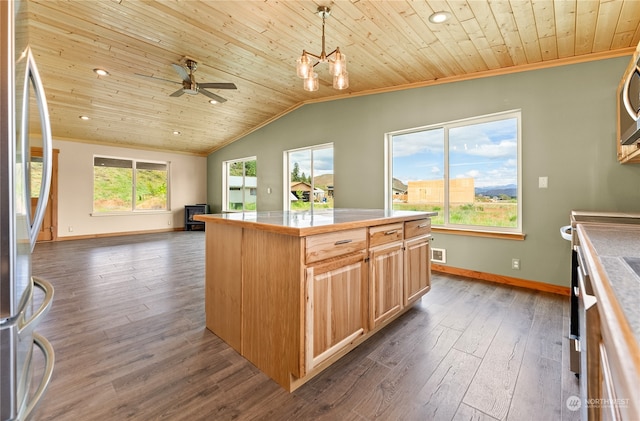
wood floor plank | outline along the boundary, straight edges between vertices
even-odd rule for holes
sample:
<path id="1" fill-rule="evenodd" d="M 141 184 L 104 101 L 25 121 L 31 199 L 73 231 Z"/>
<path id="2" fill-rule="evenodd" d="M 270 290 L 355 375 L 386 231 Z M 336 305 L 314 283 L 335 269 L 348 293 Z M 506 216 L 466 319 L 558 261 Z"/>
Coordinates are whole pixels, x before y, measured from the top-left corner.
<path id="1" fill-rule="evenodd" d="M 443 405 L 443 402 L 460 403 L 481 362 L 481 358 L 472 355 L 452 348 L 442 361 L 436 370 L 429 378 L 427 382 L 405 406 L 400 406 L 406 413 L 396 412 L 401 415 L 400 419 L 418 420 L 447 421 L 452 420 L 458 408 L 454 405 Z"/>
<path id="2" fill-rule="evenodd" d="M 490 421 L 542 414 L 575 421 L 577 414 L 566 409 L 563 401 L 577 393 L 577 381 L 567 368 L 568 299 L 562 297 L 450 275 L 434 274 L 431 291 L 402 316 L 293 393 L 286 392 L 204 326 L 204 231 L 148 234 L 37 244 L 33 259 L 33 273 L 51 281 L 56 290 L 52 309 L 37 330 L 53 343 L 57 359 L 52 382 L 34 416 L 33 421 L 210 420 L 332 420 L 351 421 L 390 420 L 417 421 L 443 419 Z M 42 372 L 40 357 L 35 357 L 36 376 Z M 528 410 L 547 404 L 543 411 Z"/>
<path id="3" fill-rule="evenodd" d="M 507 420 L 522 421 L 552 420 L 561 419 L 561 383 L 556 380 L 556 375 L 561 369 L 561 362 L 549 359 L 534 352 L 525 352 L 518 376 L 518 380 L 511 400 Z"/>
<path id="4" fill-rule="evenodd" d="M 394 419 L 396 415 L 396 410 L 405 406 L 406 400 L 415 400 L 415 393 L 422 388 L 460 335 L 459 331 L 439 325 L 427 334 L 414 348 L 405 350 L 406 356 L 389 373 L 369 394 L 364 400 L 356 404 L 354 409 L 366 419 Z"/>
<path id="5" fill-rule="evenodd" d="M 505 419 L 511 402 L 522 361 L 535 308 L 535 297 L 530 294 L 518 291 L 517 297 L 507 311 L 508 315 L 503 320 L 464 398 L 463 402 L 497 419 Z"/>

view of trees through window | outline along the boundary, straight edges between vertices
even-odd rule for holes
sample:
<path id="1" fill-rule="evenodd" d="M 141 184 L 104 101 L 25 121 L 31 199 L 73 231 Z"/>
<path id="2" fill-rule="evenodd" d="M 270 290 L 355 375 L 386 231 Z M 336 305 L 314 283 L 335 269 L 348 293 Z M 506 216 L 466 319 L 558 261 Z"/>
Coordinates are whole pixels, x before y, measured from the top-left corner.
<path id="1" fill-rule="evenodd" d="M 392 167 L 390 185 L 392 208 L 400 210 L 436 211 L 439 215 L 431 220 L 434 225 L 479 227 L 510 231 L 521 230 L 519 203 L 519 112 L 512 112 L 497 115 L 391 134 L 387 137 L 392 155 L 389 162 Z"/>
<path id="2" fill-rule="evenodd" d="M 93 208 L 94 212 L 124 212 L 138 210 L 168 210 L 168 164 L 140 161 L 126 159 L 99 157 L 94 157 L 94 187 Z"/>
<path id="3" fill-rule="evenodd" d="M 288 165 L 288 183 L 290 189 L 287 201 L 289 210 L 295 211 L 299 210 L 330 209 L 334 208 L 333 157 L 333 145 L 322 145 L 309 148 L 294 150 L 286 152 Z"/>
<path id="4" fill-rule="evenodd" d="M 225 201 L 225 211 L 257 211 L 257 161 L 255 157 L 238 160 L 224 162 L 226 168 L 225 191 L 226 198 Z"/>

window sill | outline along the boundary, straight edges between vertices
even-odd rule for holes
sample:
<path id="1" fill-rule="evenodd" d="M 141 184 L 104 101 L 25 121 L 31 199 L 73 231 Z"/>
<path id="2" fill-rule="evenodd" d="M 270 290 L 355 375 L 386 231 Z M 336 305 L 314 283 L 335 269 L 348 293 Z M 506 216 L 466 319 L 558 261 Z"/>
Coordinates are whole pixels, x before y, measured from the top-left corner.
<path id="1" fill-rule="evenodd" d="M 437 233 L 441 233 L 455 235 L 474 236 L 479 237 L 494 238 L 523 241 L 527 235 L 523 233 L 500 232 L 498 231 L 484 231 L 454 228 L 436 227 L 432 226 L 432 232 Z"/>
<path id="2" fill-rule="evenodd" d="M 172 210 L 158 210 L 156 211 L 146 210 L 144 211 L 140 211 L 118 212 L 94 212 L 90 213 L 91 218 L 92 217 L 126 216 L 141 215 L 151 215 L 168 214 L 172 214 Z"/>

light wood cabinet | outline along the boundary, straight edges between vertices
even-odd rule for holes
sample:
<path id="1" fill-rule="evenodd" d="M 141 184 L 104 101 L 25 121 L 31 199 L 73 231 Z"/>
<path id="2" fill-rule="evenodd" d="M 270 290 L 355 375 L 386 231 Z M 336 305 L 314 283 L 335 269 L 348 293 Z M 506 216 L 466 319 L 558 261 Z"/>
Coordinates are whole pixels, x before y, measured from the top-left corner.
<path id="1" fill-rule="evenodd" d="M 306 268 L 306 326 L 305 330 L 306 372 L 310 371 L 362 335 L 367 331 L 367 315 L 366 252 L 364 251 L 325 263 L 316 264 Z"/>
<path id="2" fill-rule="evenodd" d="M 404 250 L 404 306 L 410 305 L 416 301 L 429 291 L 431 287 L 430 282 L 430 244 L 431 236 L 422 236 L 405 241 Z"/>
<path id="3" fill-rule="evenodd" d="M 403 253 L 404 223 L 396 223 L 377 226 L 369 228 L 369 256 L 370 322 L 373 329 L 377 328 L 396 315 L 400 313 L 403 307 L 402 293 L 403 281 Z"/>
<path id="4" fill-rule="evenodd" d="M 426 218 L 417 220 L 405 222 L 404 265 L 404 289 L 403 304 L 406 306 L 411 305 L 429 291 L 431 287 L 430 283 L 431 261 L 430 244 L 431 238 L 431 226 L 430 219 Z"/>
<path id="5" fill-rule="evenodd" d="M 401 311 L 403 307 L 402 292 L 403 270 L 403 244 L 401 240 L 393 243 L 377 247 L 370 250 L 370 259 L 369 284 L 371 289 L 370 294 L 370 321 L 373 328 L 377 328 Z"/>
<path id="6" fill-rule="evenodd" d="M 374 210 L 349 210 L 344 217 L 349 221 L 329 227 L 320 215 L 313 215 L 321 224 L 299 229 L 300 220 L 287 222 L 285 214 L 275 212 L 241 215 L 204 215 L 197 217 L 206 223 L 206 262 L 205 307 L 207 327 L 286 390 L 293 391 L 336 361 L 405 311 L 405 227 L 410 227 L 415 236 L 423 233 L 427 226 L 412 222 L 430 214 L 414 212 L 401 212 L 396 217 Z M 413 239 L 407 242 L 412 248 L 409 273 L 412 300 L 426 292 L 424 285 L 429 283 L 429 273 L 417 274 L 430 268 L 418 261 L 426 255 L 421 250 L 425 245 Z M 364 216 L 358 220 L 358 212 Z"/>

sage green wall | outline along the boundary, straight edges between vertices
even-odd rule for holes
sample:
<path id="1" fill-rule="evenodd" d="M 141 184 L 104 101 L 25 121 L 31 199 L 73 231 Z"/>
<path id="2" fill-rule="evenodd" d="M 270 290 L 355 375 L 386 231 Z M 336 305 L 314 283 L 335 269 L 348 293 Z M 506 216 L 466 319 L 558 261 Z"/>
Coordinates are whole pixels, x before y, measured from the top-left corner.
<path id="1" fill-rule="evenodd" d="M 559 227 L 568 223 L 571 209 L 623 211 L 640 211 L 640 165 L 621 165 L 617 163 L 615 150 L 616 88 L 629 59 L 624 57 L 401 91 L 306 105 L 220 150 L 208 156 L 208 202 L 216 212 L 221 210 L 222 161 L 257 155 L 258 169 L 258 211 L 282 209 L 283 150 L 334 142 L 335 187 L 335 203 L 338 208 L 382 208 L 384 204 L 384 133 L 409 128 L 515 109 L 522 109 L 523 230 L 527 234 L 524 241 L 436 234 L 433 246 L 447 249 L 447 265 L 455 267 L 564 286 L 569 286 L 570 244 L 559 236 Z M 548 176 L 549 188 L 538 189 L 539 176 Z M 521 259 L 521 270 L 511 270 L 511 258 Z"/>

